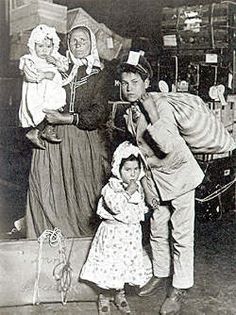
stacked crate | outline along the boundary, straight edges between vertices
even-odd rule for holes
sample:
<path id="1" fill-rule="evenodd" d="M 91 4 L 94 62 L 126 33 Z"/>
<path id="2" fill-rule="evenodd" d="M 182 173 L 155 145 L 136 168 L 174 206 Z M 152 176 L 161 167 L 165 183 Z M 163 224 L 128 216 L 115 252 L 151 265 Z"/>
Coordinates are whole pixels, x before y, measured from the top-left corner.
<path id="1" fill-rule="evenodd" d="M 181 49 L 216 49 L 229 48 L 233 43 L 236 31 L 235 28 L 235 21 L 234 17 L 236 13 L 236 3 L 226 1 L 221 3 L 215 3 L 203 5 L 185 6 L 174 8 L 163 8 L 162 25 L 162 29 L 164 45 L 165 48 L 171 48 L 175 47 Z M 176 45 L 172 44 L 176 41 Z"/>
<path id="2" fill-rule="evenodd" d="M 236 96 L 235 94 L 233 95 L 229 95 L 227 100 L 231 103 L 232 109 L 232 134 L 234 138 L 235 142 L 236 140 Z"/>
<path id="3" fill-rule="evenodd" d="M 9 2 L 10 6 L 10 10 L 13 10 L 26 5 L 30 4 L 33 1 L 31 0 L 10 0 Z M 41 0 L 44 1 L 52 3 L 54 1 L 52 0 Z"/>
<path id="4" fill-rule="evenodd" d="M 236 135 L 234 131 L 234 127 L 236 119 L 236 103 L 233 101 L 231 96 L 229 96 L 226 104 L 221 104 L 221 102 L 217 101 L 208 103 L 209 107 L 222 122 L 224 126 L 228 131 L 234 138 L 235 142 L 236 140 Z"/>
<path id="5" fill-rule="evenodd" d="M 226 190 L 210 201 L 201 203 L 196 203 L 196 214 L 205 216 L 206 217 L 210 215 L 218 215 L 231 210 L 235 210 L 235 205 L 236 187 L 233 183 L 236 173 L 236 164 L 235 153 L 229 152 L 218 154 L 200 154 L 195 156 L 202 167 L 206 175 L 203 182 L 197 187 L 196 194 L 197 198 L 203 198 L 216 191 L 232 183 Z M 233 137 L 236 143 L 236 95 L 228 95 L 226 104 L 222 104 L 218 101 L 211 102 L 207 103 L 209 107 L 222 122 L 227 130 Z"/>
<path id="6" fill-rule="evenodd" d="M 11 37 L 10 52 L 10 60 L 18 60 L 21 56 L 27 52 L 27 42 L 31 32 L 38 24 L 46 24 L 49 26 L 55 27 L 57 32 L 60 34 L 65 34 L 67 31 L 67 8 L 68 7 L 52 3 L 52 0 L 22 0 L 18 1 L 12 0 L 10 8 L 10 33 Z"/>

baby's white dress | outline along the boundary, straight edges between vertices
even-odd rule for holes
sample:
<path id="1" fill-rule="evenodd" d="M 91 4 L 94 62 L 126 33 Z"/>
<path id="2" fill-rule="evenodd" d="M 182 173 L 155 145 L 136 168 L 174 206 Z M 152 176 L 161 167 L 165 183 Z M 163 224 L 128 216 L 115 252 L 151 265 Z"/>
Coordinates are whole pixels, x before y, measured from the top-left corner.
<path id="1" fill-rule="evenodd" d="M 28 54 L 21 57 L 19 67 L 25 74 L 31 80 L 23 80 L 22 91 L 22 98 L 19 111 L 19 117 L 20 123 L 22 127 L 34 127 L 38 125 L 45 118 L 45 114 L 42 109 L 51 109 L 56 110 L 62 108 L 66 103 L 66 94 L 64 89 L 62 86 L 62 77 L 56 66 L 52 64 L 50 64 L 44 59 Z M 43 79 L 42 81 L 38 81 L 38 77 L 40 72 L 46 72 L 49 71 L 55 73 L 53 80 Z M 62 63 L 66 58 L 60 55 Z"/>

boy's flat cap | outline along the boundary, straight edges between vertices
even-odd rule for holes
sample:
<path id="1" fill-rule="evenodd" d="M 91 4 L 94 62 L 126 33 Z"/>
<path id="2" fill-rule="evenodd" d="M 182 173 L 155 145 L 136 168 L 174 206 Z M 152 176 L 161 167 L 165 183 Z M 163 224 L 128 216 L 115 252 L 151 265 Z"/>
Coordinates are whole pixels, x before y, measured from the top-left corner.
<path id="1" fill-rule="evenodd" d="M 122 57 L 120 62 L 117 68 L 118 73 L 120 74 L 123 72 L 136 72 L 149 78 L 152 78 L 153 74 L 153 72 L 150 64 L 147 60 L 143 55 L 142 52 L 138 52 L 130 51 L 130 52 Z"/>

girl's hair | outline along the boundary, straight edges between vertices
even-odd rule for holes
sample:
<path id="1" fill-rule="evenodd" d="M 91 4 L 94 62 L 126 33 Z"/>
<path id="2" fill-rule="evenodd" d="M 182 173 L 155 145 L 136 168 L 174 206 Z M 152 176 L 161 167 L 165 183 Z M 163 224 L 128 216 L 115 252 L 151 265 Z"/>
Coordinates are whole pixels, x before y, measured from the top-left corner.
<path id="1" fill-rule="evenodd" d="M 128 158 L 124 158 L 122 159 L 120 164 L 119 171 L 121 170 L 124 165 L 127 161 L 137 161 L 139 166 L 139 168 L 141 168 L 141 164 L 142 162 L 141 157 L 140 155 L 136 156 L 133 154 L 131 154 Z"/>

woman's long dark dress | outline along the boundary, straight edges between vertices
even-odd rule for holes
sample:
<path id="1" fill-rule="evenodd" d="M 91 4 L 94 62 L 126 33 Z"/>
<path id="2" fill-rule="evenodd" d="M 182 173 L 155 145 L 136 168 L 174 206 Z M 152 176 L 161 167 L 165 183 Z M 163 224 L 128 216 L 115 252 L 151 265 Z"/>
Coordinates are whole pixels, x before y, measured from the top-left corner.
<path id="1" fill-rule="evenodd" d="M 66 86 L 67 98 L 67 106 L 66 111 L 73 111 L 79 114 L 79 122 L 78 126 L 70 125 L 61 125 L 56 127 L 57 134 L 63 141 L 59 144 L 53 144 L 45 141 L 46 150 L 36 149 L 33 150 L 27 200 L 26 220 L 27 224 L 27 238 L 36 238 L 46 229 L 59 228 L 65 237 L 75 237 L 93 235 L 95 227 L 91 223 L 95 215 L 97 203 L 101 189 L 105 182 L 108 169 L 108 153 L 103 124 L 108 120 L 110 110 L 108 104 L 111 81 L 107 73 L 103 70 L 94 69 L 91 75 L 85 80 L 86 75 L 85 67 L 80 67 L 76 78 L 74 79 L 73 84 L 77 86 L 75 90 L 75 101 L 70 104 L 70 102 L 73 97 L 73 85 L 71 84 Z"/>

